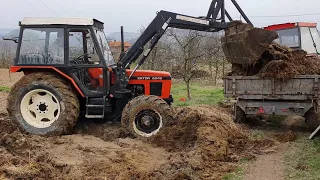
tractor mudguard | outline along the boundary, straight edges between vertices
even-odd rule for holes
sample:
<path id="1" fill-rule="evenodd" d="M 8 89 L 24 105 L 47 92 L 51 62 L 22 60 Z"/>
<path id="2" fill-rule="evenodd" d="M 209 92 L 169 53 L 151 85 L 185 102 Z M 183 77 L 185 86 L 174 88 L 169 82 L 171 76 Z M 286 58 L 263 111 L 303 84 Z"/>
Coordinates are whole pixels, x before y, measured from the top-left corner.
<path id="1" fill-rule="evenodd" d="M 56 72 L 70 81 L 71 81 L 72 84 L 76 90 L 81 96 L 81 97 L 85 97 L 82 91 L 76 83 L 73 78 L 72 78 L 58 69 L 52 66 L 11 66 L 10 68 L 10 72 L 14 73 L 17 72 L 23 72 L 24 70 L 41 69 L 50 69 Z"/>

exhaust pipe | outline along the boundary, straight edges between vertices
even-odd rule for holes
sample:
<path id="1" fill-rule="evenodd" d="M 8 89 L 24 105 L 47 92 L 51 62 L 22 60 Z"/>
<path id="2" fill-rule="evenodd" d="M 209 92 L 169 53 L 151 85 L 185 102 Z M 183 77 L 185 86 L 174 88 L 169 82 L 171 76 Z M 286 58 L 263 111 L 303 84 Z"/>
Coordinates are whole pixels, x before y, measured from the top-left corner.
<path id="1" fill-rule="evenodd" d="M 121 26 L 121 49 L 120 58 L 118 59 L 122 59 L 122 57 L 123 57 L 125 53 L 124 52 L 124 35 L 123 26 Z"/>

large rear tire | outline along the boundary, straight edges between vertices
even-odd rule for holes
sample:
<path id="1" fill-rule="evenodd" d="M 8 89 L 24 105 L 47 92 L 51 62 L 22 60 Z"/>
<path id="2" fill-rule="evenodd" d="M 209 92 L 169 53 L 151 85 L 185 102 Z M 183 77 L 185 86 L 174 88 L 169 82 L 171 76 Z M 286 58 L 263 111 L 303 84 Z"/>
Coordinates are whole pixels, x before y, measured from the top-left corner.
<path id="1" fill-rule="evenodd" d="M 22 131 L 28 133 L 40 135 L 51 136 L 65 134 L 69 133 L 73 128 L 79 116 L 79 101 L 75 92 L 68 82 L 58 76 L 51 73 L 37 72 L 39 73 L 32 73 L 24 76 L 14 85 L 8 97 L 7 110 L 14 121 L 16 121 Z"/>
<path id="2" fill-rule="evenodd" d="M 140 96 L 131 100 L 125 107 L 122 113 L 122 117 L 121 119 L 122 125 L 136 137 L 144 141 L 148 141 L 153 139 L 159 132 L 163 128 L 173 123 L 174 119 L 174 112 L 172 108 L 162 99 L 156 96 Z"/>
<path id="3" fill-rule="evenodd" d="M 305 115 L 305 119 L 308 130 L 312 132 L 316 130 L 320 124 L 320 114 L 319 112 L 315 112 L 314 108 L 311 108 Z"/>

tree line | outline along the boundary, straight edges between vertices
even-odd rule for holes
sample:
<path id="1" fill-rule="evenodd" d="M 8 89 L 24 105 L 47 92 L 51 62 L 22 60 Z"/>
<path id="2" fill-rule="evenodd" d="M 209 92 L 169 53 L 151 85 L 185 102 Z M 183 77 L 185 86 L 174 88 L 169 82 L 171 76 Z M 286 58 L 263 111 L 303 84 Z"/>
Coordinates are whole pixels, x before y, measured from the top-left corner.
<path id="1" fill-rule="evenodd" d="M 227 62 L 222 51 L 221 40 L 222 33 L 207 33 L 190 30 L 182 30 L 170 28 L 165 34 L 151 53 L 143 66 L 144 69 L 169 71 L 174 79 L 182 79 L 186 83 L 188 99 L 191 99 L 190 84 L 192 80 L 203 80 L 205 79 L 211 81 L 213 85 L 218 85 L 218 80 L 226 74 L 230 70 L 230 66 Z"/>

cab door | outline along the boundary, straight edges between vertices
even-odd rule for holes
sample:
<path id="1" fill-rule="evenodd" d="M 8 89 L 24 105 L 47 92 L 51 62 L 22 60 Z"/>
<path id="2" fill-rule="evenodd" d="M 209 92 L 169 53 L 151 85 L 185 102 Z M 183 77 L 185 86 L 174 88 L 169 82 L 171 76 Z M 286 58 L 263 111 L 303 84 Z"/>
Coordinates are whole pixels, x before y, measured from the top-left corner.
<path id="1" fill-rule="evenodd" d="M 94 96 L 102 96 L 106 94 L 106 91 L 104 87 L 104 81 L 103 64 L 101 60 L 99 52 L 98 47 L 95 42 L 94 36 L 90 28 L 70 28 L 67 32 L 68 36 L 67 45 L 68 49 L 67 53 L 68 59 L 67 63 L 73 77 L 81 89 L 83 89 L 84 93 L 87 97 Z"/>

